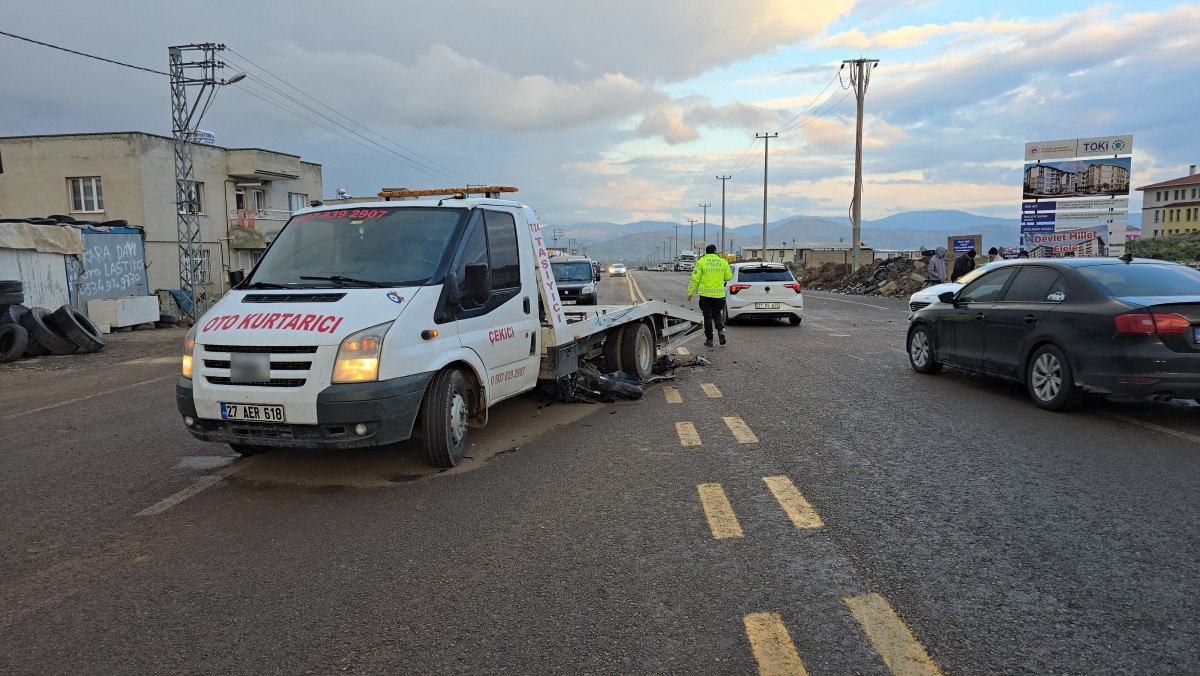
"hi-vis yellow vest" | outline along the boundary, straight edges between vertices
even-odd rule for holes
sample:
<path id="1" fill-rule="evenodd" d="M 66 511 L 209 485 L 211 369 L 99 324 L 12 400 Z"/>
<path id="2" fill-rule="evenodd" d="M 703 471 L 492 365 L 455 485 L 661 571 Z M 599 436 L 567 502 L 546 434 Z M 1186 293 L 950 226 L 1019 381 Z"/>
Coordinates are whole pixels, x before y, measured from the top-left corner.
<path id="1" fill-rule="evenodd" d="M 732 278 L 732 273 L 728 262 L 723 258 L 715 254 L 706 254 L 697 260 L 692 273 L 688 290 L 688 296 L 697 293 L 701 296 L 719 298 L 725 297 L 725 282 Z"/>

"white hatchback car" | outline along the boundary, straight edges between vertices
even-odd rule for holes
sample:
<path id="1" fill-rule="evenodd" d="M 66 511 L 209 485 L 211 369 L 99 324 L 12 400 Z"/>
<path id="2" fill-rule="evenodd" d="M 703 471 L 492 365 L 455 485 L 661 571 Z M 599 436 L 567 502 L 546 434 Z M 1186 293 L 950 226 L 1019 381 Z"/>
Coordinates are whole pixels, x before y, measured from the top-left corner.
<path id="1" fill-rule="evenodd" d="M 955 292 L 985 272 L 993 269 L 1009 261 L 999 261 L 980 266 L 969 272 L 955 282 L 947 282 L 922 288 L 910 296 L 909 307 L 911 314 L 937 301 L 940 294 L 948 291 Z"/>
<path id="2" fill-rule="evenodd" d="M 803 311 L 803 298 L 801 286 L 787 267 L 779 263 L 750 262 L 731 264 L 732 279 L 726 283 L 726 320 L 752 317 L 786 319 L 794 326 L 801 323 Z"/>

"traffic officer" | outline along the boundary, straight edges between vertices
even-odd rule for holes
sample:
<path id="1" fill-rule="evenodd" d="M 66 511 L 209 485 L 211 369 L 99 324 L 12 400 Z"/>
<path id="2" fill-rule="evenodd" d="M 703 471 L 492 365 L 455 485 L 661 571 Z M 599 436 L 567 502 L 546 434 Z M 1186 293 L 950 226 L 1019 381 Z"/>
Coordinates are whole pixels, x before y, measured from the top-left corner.
<path id="1" fill-rule="evenodd" d="M 724 346 L 727 341 L 724 329 L 724 313 L 726 292 L 725 283 L 732 279 L 732 273 L 726 258 L 716 255 L 716 244 L 709 244 L 706 248 L 706 253 L 696 261 L 689 284 L 687 298 L 689 302 L 694 294 L 698 293 L 700 308 L 704 316 L 705 347 L 713 347 L 713 324 L 715 324 L 720 343 Z"/>

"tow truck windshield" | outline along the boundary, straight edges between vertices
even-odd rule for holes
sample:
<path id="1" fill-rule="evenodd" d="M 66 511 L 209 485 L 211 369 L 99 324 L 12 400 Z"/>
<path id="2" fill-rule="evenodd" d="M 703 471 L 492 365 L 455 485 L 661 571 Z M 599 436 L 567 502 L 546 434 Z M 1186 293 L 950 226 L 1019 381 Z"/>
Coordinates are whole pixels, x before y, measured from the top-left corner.
<path id="1" fill-rule="evenodd" d="M 370 208 L 318 211 L 292 217 L 243 287 L 288 288 L 330 286 L 411 286 L 427 283 L 442 259 L 465 209 L 402 207 L 398 208 Z"/>
<path id="2" fill-rule="evenodd" d="M 594 276 L 594 270 L 590 262 L 585 261 L 577 261 L 552 264 L 552 271 L 557 282 L 589 282 L 593 280 Z"/>

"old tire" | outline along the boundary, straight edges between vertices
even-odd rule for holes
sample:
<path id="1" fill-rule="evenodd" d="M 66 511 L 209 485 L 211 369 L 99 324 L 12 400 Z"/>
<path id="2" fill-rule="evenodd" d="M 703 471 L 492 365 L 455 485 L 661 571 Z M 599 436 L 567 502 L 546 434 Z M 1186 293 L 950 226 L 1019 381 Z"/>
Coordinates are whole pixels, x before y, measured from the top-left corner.
<path id="1" fill-rule="evenodd" d="M 1073 380 L 1073 374 L 1068 360 L 1064 353 L 1056 345 L 1046 344 L 1037 349 L 1030 358 L 1027 366 L 1026 383 L 1029 394 L 1035 405 L 1045 410 L 1056 411 L 1070 410 L 1080 402 L 1080 393 Z"/>
<path id="2" fill-rule="evenodd" d="M 29 333 L 31 348 L 35 344 L 56 355 L 67 355 L 75 353 L 79 348 L 76 344 L 58 333 L 48 321 L 51 313 L 44 308 L 31 308 L 31 309 L 21 317 L 20 323 Z"/>
<path id="3" fill-rule="evenodd" d="M 609 373 L 622 370 L 621 359 L 621 339 L 624 332 L 620 329 L 612 329 L 607 332 L 603 348 L 603 373 Z"/>
<path id="4" fill-rule="evenodd" d="M 98 351 L 107 344 L 100 332 L 86 315 L 69 305 L 63 305 L 50 316 L 50 322 L 62 336 L 73 342 L 81 353 L 92 353 Z"/>
<path id="5" fill-rule="evenodd" d="M 908 352 L 911 365 L 914 371 L 924 374 L 934 374 L 941 370 L 942 364 L 936 361 L 932 337 L 927 326 L 918 324 L 908 335 Z"/>
<path id="6" fill-rule="evenodd" d="M 652 370 L 657 356 L 653 332 L 649 326 L 641 322 L 625 327 L 621 338 L 620 359 L 622 371 L 643 381 L 647 380 L 652 374 Z"/>
<path id="7" fill-rule="evenodd" d="M 464 458 L 469 439 L 470 393 L 461 372 L 452 368 L 436 373 L 426 391 L 420 414 L 423 446 L 429 463 L 435 467 L 448 468 L 458 465 Z"/>
<path id="8" fill-rule="evenodd" d="M 270 446 L 262 446 L 250 444 L 233 443 L 229 443 L 230 448 L 241 456 L 252 456 L 267 452 L 273 448 Z"/>
<path id="9" fill-rule="evenodd" d="M 18 324 L 8 323 L 0 326 L 0 363 L 8 363 L 18 360 L 25 354 L 28 344 L 28 333 L 25 328 Z"/>
<path id="10" fill-rule="evenodd" d="M 18 324 L 22 315 L 28 312 L 28 308 L 20 304 L 13 304 L 9 305 L 4 305 L 0 306 L 0 325 L 9 324 Z"/>

